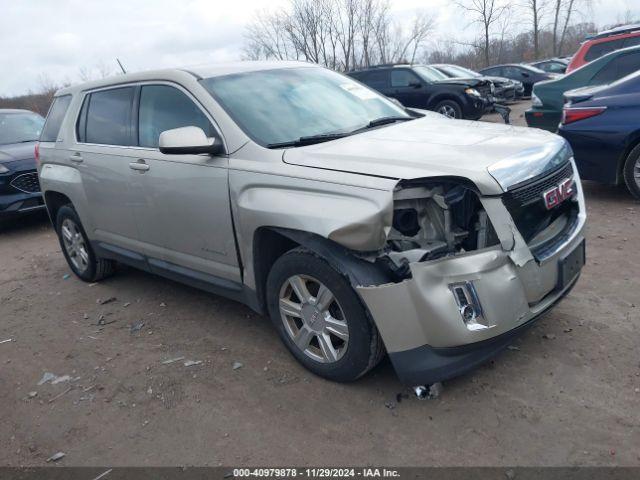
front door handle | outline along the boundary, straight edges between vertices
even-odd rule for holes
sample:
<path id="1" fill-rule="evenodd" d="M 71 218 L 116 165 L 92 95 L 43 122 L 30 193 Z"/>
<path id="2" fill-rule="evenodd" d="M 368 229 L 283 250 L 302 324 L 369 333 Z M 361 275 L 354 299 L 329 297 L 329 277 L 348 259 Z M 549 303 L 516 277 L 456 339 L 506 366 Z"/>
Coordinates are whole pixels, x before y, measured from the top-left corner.
<path id="1" fill-rule="evenodd" d="M 129 163 L 130 168 L 134 170 L 143 172 L 147 171 L 151 168 L 150 167 L 143 159 L 139 159 L 137 162 L 133 162 Z"/>
<path id="2" fill-rule="evenodd" d="M 69 157 L 69 158 L 72 162 L 77 163 L 81 163 L 83 162 L 83 158 L 81 154 L 78 152 L 76 152 Z"/>

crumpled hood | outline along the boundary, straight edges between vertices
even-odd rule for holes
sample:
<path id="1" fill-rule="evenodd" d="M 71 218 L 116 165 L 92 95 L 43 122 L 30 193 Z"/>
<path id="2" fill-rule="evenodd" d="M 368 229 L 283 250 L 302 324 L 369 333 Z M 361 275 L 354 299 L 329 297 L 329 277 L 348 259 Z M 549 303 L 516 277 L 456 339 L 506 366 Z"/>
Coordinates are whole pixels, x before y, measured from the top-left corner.
<path id="1" fill-rule="evenodd" d="M 27 159 L 34 159 L 34 152 L 35 142 L 24 142 L 26 143 L 6 144 L 0 144 L 0 163 L 4 163 Z"/>
<path id="2" fill-rule="evenodd" d="M 439 115 L 428 115 L 420 119 L 399 123 L 336 140 L 314 145 L 289 149 L 284 152 L 283 160 L 289 164 L 400 179 L 446 176 L 464 177 L 474 182 L 484 195 L 495 195 L 503 193 L 503 189 L 487 168 L 497 163 L 506 164 L 513 158 L 517 162 L 531 158 L 540 165 L 539 171 L 546 167 L 545 157 L 563 148 L 566 142 L 559 136 L 542 130 L 491 123 L 448 119 Z"/>

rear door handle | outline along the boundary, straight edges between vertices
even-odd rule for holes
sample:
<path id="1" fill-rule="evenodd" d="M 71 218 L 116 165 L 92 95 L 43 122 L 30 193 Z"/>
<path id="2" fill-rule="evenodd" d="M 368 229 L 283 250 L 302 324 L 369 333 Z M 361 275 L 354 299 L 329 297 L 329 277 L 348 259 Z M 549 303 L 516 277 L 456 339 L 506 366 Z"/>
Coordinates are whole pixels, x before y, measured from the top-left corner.
<path id="1" fill-rule="evenodd" d="M 130 168 L 134 170 L 144 172 L 144 171 L 148 171 L 151 167 L 142 159 L 141 159 L 136 162 L 133 162 L 129 163 Z"/>
<path id="2" fill-rule="evenodd" d="M 81 154 L 78 152 L 76 152 L 69 157 L 72 162 L 77 163 L 81 163 L 83 162 L 83 158 Z"/>

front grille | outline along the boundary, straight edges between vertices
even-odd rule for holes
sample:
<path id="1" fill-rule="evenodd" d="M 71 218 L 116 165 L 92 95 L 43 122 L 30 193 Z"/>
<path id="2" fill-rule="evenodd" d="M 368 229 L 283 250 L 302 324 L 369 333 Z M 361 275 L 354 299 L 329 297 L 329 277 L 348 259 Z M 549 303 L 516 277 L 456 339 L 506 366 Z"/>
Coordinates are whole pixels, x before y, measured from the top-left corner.
<path id="1" fill-rule="evenodd" d="M 525 205 L 542 199 L 542 193 L 558 185 L 564 179 L 573 177 L 573 171 L 572 164 L 568 162 L 563 166 L 552 173 L 542 178 L 530 180 L 526 184 L 510 189 L 508 195 L 514 200 L 523 205 Z"/>
<path id="2" fill-rule="evenodd" d="M 568 219 L 567 228 L 572 228 L 577 220 L 578 204 L 575 198 L 569 199 L 549 210 L 545 206 L 542 193 L 558 185 L 563 179 L 573 177 L 573 169 L 571 163 L 567 163 L 556 170 L 545 176 L 532 179 L 509 190 L 503 197 L 504 204 L 510 213 L 522 237 L 528 243 L 563 215 Z"/>
<path id="3" fill-rule="evenodd" d="M 22 192 L 27 193 L 35 193 L 40 192 L 40 186 L 37 172 L 31 172 L 16 176 L 10 183 L 12 187 Z"/>

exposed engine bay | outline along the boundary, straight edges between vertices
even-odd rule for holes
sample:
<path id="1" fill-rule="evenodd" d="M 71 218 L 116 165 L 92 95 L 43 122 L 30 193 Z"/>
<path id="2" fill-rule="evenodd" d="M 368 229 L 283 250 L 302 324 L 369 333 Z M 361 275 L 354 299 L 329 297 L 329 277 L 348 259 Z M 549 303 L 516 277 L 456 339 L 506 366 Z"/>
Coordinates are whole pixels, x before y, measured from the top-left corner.
<path id="1" fill-rule="evenodd" d="M 392 227 L 387 237 L 387 244 L 383 255 L 377 259 L 398 281 L 411 276 L 409 264 L 437 259 L 487 247 L 498 244 L 499 240 L 477 195 L 473 190 L 457 183 L 418 181 L 400 182 L 394 191 L 394 210 Z"/>

